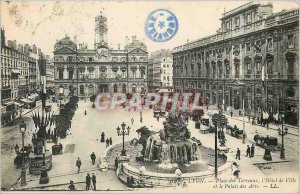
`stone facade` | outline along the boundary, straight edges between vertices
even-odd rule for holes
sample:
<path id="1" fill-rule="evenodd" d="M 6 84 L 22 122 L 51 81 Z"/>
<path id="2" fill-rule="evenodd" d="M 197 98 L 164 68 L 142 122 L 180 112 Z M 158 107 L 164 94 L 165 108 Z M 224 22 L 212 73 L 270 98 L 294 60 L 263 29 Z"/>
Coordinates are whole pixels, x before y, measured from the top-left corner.
<path id="1" fill-rule="evenodd" d="M 166 50 L 162 49 L 162 50 L 151 53 L 149 64 L 151 64 L 151 71 L 153 72 L 149 73 L 153 76 L 152 80 L 152 88 L 156 89 L 157 88 L 172 88 L 173 86 L 173 60 L 172 53 L 168 50 Z"/>
<path id="2" fill-rule="evenodd" d="M 95 40 L 94 49 L 88 49 L 86 44 L 80 44 L 78 46 L 67 36 L 56 43 L 54 47 L 54 78 L 56 95 L 63 95 L 59 92 L 63 92 L 64 97 L 70 95 L 70 88 L 75 88 L 75 95 L 82 97 L 88 97 L 103 92 L 115 93 L 116 92 L 126 93 L 145 92 L 147 88 L 147 75 L 148 55 L 146 45 L 138 40 L 133 36 L 131 42 L 126 44 L 125 48 L 116 50 L 109 48 L 107 42 L 107 18 L 101 14 L 95 18 Z"/>
<path id="3" fill-rule="evenodd" d="M 299 96 L 298 92 L 299 52 L 299 10 L 284 10 L 278 13 L 272 13 L 272 4 L 256 4 L 251 2 L 228 12 L 224 13 L 221 19 L 222 25 L 216 34 L 197 40 L 175 48 L 173 54 L 174 65 L 173 74 L 174 91 L 199 92 L 203 95 L 205 104 L 216 105 L 218 104 L 226 107 L 231 107 L 237 110 L 243 109 L 243 102 L 247 114 L 259 116 L 263 110 L 274 114 L 278 112 L 286 114 L 286 118 L 290 117 L 289 123 L 297 123 L 298 113 Z"/>

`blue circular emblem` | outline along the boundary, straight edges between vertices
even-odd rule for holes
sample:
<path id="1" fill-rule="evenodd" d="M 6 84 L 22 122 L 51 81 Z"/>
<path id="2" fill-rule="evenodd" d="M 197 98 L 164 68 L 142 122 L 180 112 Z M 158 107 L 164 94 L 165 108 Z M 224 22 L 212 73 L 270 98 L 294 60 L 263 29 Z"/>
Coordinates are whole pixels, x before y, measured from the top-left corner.
<path id="1" fill-rule="evenodd" d="M 149 38 L 154 41 L 159 42 L 164 42 L 169 40 L 173 37 L 174 37 L 177 32 L 178 28 L 178 21 L 175 15 L 171 12 L 167 10 L 163 9 L 159 9 L 150 13 L 146 21 L 145 27 L 145 31 L 148 37 Z"/>

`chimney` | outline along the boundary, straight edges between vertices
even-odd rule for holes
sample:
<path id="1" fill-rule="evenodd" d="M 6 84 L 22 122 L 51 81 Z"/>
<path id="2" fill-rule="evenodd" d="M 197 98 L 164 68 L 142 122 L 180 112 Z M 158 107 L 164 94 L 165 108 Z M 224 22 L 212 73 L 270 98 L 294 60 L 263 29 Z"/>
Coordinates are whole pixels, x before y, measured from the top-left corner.
<path id="1" fill-rule="evenodd" d="M 19 51 L 17 52 L 23 53 L 24 51 L 23 45 L 19 43 L 18 46 L 17 50 Z"/>
<path id="2" fill-rule="evenodd" d="M 32 50 L 33 53 L 36 54 L 37 54 L 37 48 L 35 44 L 34 43 Z"/>
<path id="3" fill-rule="evenodd" d="M 13 47 L 11 48 L 17 49 L 17 44 L 16 40 L 13 40 Z"/>
<path id="4" fill-rule="evenodd" d="M 125 37 L 126 41 L 126 45 L 130 44 L 129 43 L 129 37 L 127 36 Z"/>
<path id="5" fill-rule="evenodd" d="M 5 40 L 5 32 L 4 28 L 1 28 L 1 46 L 5 46 L 6 45 Z"/>

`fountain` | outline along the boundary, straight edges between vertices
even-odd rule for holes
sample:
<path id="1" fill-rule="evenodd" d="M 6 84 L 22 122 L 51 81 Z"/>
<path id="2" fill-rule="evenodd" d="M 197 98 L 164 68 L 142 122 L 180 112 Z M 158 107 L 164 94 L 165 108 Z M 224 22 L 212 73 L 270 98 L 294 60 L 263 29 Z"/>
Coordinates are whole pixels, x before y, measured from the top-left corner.
<path id="1" fill-rule="evenodd" d="M 117 169 L 116 173 L 121 181 L 128 184 L 128 180 L 132 180 L 129 183 L 136 182 L 135 186 L 140 187 L 149 186 L 153 187 L 160 186 L 174 186 L 179 182 L 190 180 L 192 178 L 196 179 L 204 177 L 213 177 L 214 173 L 214 168 L 213 168 L 215 160 L 213 149 L 202 145 L 201 142 L 194 137 L 191 137 L 191 133 L 187 127 L 186 121 L 183 114 L 180 112 L 170 112 L 163 123 L 163 129 L 156 131 L 150 130 L 145 126 L 142 127 L 136 130 L 139 136 L 139 137 L 125 143 L 126 149 L 128 154 L 127 158 L 118 155 L 118 151 L 121 147 L 121 143 L 109 148 L 108 149 L 104 157 L 112 164 L 114 160 Z M 218 172 L 223 172 L 229 169 L 231 164 L 225 154 L 218 154 Z M 222 138 L 221 144 L 224 145 L 224 138 Z M 144 169 L 143 174 L 139 169 Z M 146 179 L 142 182 L 144 176 Z M 131 157 L 136 154 L 136 157 Z"/>
<path id="2" fill-rule="evenodd" d="M 175 113 L 170 113 L 163 124 L 164 124 L 164 128 L 158 132 L 153 132 L 149 131 L 146 127 L 142 127 L 136 131 L 142 133 L 141 140 L 137 142 L 142 143 L 143 147 L 141 152 L 141 156 L 137 157 L 138 160 L 150 161 L 154 162 L 177 163 L 183 163 L 185 164 L 191 161 L 199 160 L 201 155 L 198 147 L 198 143 L 190 138 L 190 132 L 187 127 L 187 125 L 184 121 L 183 117 L 179 114 Z"/>

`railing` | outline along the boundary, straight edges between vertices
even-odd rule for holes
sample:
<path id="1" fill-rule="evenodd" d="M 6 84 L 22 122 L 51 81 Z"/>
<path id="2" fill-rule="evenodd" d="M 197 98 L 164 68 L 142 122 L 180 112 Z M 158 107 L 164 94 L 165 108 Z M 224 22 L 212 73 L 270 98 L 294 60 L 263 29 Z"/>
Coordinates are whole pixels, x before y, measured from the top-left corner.
<path id="1" fill-rule="evenodd" d="M 253 1 L 250 2 L 245 4 L 234 9 L 227 12 L 223 14 L 223 17 L 225 17 L 239 11 L 247 8 L 255 4 L 254 3 Z"/>

